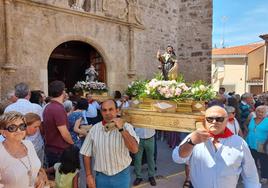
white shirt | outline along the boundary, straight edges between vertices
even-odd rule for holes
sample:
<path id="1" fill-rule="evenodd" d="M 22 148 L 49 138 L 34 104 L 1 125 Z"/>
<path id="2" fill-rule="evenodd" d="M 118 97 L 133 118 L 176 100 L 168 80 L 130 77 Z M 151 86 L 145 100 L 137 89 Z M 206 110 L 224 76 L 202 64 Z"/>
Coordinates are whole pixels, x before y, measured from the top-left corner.
<path id="1" fill-rule="evenodd" d="M 26 156 L 20 159 L 15 158 L 9 154 L 3 145 L 1 141 L 0 144 L 0 177 L 1 177 L 0 181 L 0 185 L 3 184 L 5 188 L 30 188 L 29 183 L 29 177 L 27 173 L 31 163 L 33 179 L 35 180 L 41 166 L 41 163 L 34 149 L 33 144 L 29 141 L 24 140 L 26 141 L 22 141 L 26 147 L 28 151 L 27 152 L 28 157 Z M 31 186 L 31 188 L 34 188 L 34 186 Z M 26 167 L 24 165 L 25 163 Z"/>
<path id="2" fill-rule="evenodd" d="M 94 102 L 88 105 L 88 108 L 86 112 L 86 117 L 93 118 L 97 117 L 97 109 L 100 109 L 100 104 L 99 106 L 98 102 L 94 101 Z"/>
<path id="3" fill-rule="evenodd" d="M 124 102 L 123 105 L 122 102 L 119 100 L 116 101 L 117 105 L 119 107 L 121 106 L 121 109 L 126 109 L 129 108 L 130 105 L 129 105 L 129 102 L 127 101 Z M 122 106 L 121 105 L 122 105 Z"/>
<path id="4" fill-rule="evenodd" d="M 236 118 L 234 118 L 234 122 L 232 123 L 231 124 L 228 120 L 227 124 L 227 128 L 230 129 L 230 130 L 233 134 L 238 135 L 239 131 L 240 131 L 240 127 L 238 121 L 237 122 Z"/>
<path id="5" fill-rule="evenodd" d="M 155 134 L 155 129 L 145 128 L 135 128 L 135 131 L 138 137 L 142 139 L 147 139 L 153 137 Z"/>
<path id="6" fill-rule="evenodd" d="M 42 121 L 42 107 L 40 105 L 33 103 L 32 104 L 29 100 L 25 99 L 20 99 L 22 98 L 18 99 L 15 103 L 13 103 L 6 107 L 5 111 L 3 112 L 7 113 L 5 112 L 16 111 L 22 113 L 24 115 L 31 112 L 34 113 L 38 114 L 40 117 Z"/>
<path id="7" fill-rule="evenodd" d="M 236 188 L 237 183 L 240 175 L 241 174 L 245 188 L 260 188 L 259 179 L 255 163 L 252 157 L 249 149 L 246 143 L 240 136 L 234 135 L 225 139 L 219 139 L 221 146 L 216 152 L 211 140 L 211 139 L 203 143 L 198 144 L 194 147 L 192 152 L 189 156 L 185 158 L 181 158 L 178 152 L 182 144 L 186 142 L 187 138 L 191 135 L 188 135 L 181 144 L 173 150 L 172 159 L 177 163 L 188 163 L 190 166 L 190 175 L 192 184 L 196 188 Z"/>
<path id="8" fill-rule="evenodd" d="M 81 154 L 87 156 L 91 156 L 95 158 L 94 169 L 96 171 L 101 172 L 109 176 L 114 175 L 120 172 L 129 166 L 132 160 L 129 154 L 129 151 L 125 144 L 121 134 L 117 129 L 107 132 L 105 132 L 102 122 L 99 122 L 92 127 L 85 140 L 80 151 Z M 133 128 L 129 123 L 124 123 L 124 129 L 129 132 L 129 134 L 135 138 L 139 144 L 139 139 L 136 134 Z"/>

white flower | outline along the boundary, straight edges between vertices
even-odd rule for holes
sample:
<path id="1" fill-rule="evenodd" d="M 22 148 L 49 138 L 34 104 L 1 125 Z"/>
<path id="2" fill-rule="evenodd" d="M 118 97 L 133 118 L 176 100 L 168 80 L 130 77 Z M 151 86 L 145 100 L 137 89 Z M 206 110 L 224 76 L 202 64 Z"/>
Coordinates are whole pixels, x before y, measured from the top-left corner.
<path id="1" fill-rule="evenodd" d="M 196 88 L 192 88 L 191 90 L 191 94 L 192 92 L 193 94 L 198 90 Z"/>
<path id="2" fill-rule="evenodd" d="M 147 90 L 146 88 L 145 93 L 149 95 L 150 94 L 150 90 Z"/>
<path id="3" fill-rule="evenodd" d="M 200 85 L 199 88 L 201 91 L 205 91 L 206 89 L 207 88 L 203 85 Z"/>

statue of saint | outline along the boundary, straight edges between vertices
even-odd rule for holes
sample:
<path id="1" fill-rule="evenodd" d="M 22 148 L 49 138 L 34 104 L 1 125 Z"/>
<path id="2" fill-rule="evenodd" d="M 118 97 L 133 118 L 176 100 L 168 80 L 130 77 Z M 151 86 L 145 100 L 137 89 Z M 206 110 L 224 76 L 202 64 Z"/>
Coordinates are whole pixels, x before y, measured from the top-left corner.
<path id="1" fill-rule="evenodd" d="M 92 64 L 90 67 L 85 70 L 86 80 L 88 82 L 95 82 L 93 81 L 97 80 L 98 72 L 96 72 L 95 68 Z"/>
<path id="2" fill-rule="evenodd" d="M 157 58 L 160 62 L 161 64 L 158 68 L 162 70 L 162 74 L 164 78 L 164 80 L 174 80 L 177 78 L 178 74 L 178 67 L 177 58 L 174 52 L 173 46 L 169 45 L 168 46 L 165 53 L 161 55 L 160 50 L 158 50 L 157 54 Z"/>
<path id="3" fill-rule="evenodd" d="M 84 11 L 83 8 L 83 7 L 85 0 L 74 0 L 73 4 L 72 4 L 71 8 L 76 9 L 74 10 Z"/>

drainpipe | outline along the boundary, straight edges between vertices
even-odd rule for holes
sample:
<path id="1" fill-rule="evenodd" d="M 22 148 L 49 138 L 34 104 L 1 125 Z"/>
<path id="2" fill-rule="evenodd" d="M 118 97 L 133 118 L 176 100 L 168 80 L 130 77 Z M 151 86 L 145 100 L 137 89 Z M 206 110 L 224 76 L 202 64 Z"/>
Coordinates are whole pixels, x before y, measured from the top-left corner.
<path id="1" fill-rule="evenodd" d="M 268 59 L 268 54 L 267 56 L 268 50 L 268 34 L 264 34 L 266 35 L 260 35 L 259 37 L 263 39 L 265 42 L 264 55 L 264 59 L 263 74 L 263 92 L 266 92 L 267 90 L 267 74 L 268 70 L 267 66 L 268 62 L 267 63 Z"/>
<path id="2" fill-rule="evenodd" d="M 247 91 L 247 87 L 248 73 L 248 57 L 246 57 L 244 58 L 245 64 L 245 76 L 244 80 L 245 78 L 244 87 L 244 93 L 249 91 Z"/>

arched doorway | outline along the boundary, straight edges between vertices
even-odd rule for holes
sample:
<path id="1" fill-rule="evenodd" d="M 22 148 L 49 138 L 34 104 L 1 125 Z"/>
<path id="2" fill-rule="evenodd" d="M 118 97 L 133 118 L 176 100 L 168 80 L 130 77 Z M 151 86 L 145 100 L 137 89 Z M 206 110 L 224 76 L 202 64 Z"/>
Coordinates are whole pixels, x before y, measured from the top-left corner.
<path id="1" fill-rule="evenodd" d="M 50 56 L 48 63 L 48 84 L 55 80 L 61 80 L 66 84 L 66 88 L 71 91 L 76 82 L 79 81 L 85 80 L 86 76 L 85 71 L 90 65 L 94 66 L 99 75 L 98 77 L 98 81 L 106 83 L 106 67 L 103 59 L 100 53 L 92 46 L 84 42 L 78 41 L 69 41 L 61 44 L 55 48 Z"/>

